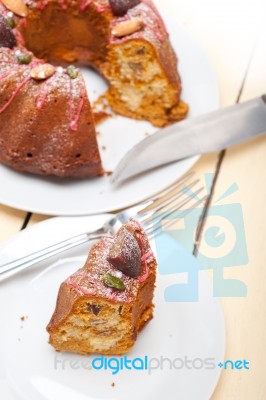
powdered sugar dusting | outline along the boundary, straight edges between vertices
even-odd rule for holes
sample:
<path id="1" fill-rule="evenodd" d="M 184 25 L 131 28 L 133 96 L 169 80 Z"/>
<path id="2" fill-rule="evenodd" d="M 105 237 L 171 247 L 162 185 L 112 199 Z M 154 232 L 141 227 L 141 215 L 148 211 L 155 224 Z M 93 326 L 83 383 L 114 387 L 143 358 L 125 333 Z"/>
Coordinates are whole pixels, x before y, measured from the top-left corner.
<path id="1" fill-rule="evenodd" d="M 86 94 L 86 88 L 84 83 L 79 79 L 73 79 L 69 76 L 69 111 L 70 119 L 69 126 L 71 130 L 76 131 L 78 128 L 78 123 L 84 102 L 84 101 Z"/>
<path id="2" fill-rule="evenodd" d="M 151 250 L 146 234 L 136 221 L 131 218 L 128 223 L 124 225 L 123 229 L 128 229 L 132 234 L 132 232 L 142 238 L 142 258 L 145 253 L 149 255 L 143 262 L 143 266 L 144 272 L 139 279 L 132 278 L 120 272 L 119 277 L 123 282 L 126 288 L 124 291 L 119 291 L 111 289 L 105 286 L 102 280 L 103 275 L 109 273 L 117 277 L 117 269 L 107 260 L 110 249 L 114 242 L 114 237 L 106 237 L 102 239 L 92 247 L 88 258 L 84 267 L 79 270 L 68 278 L 65 282 L 77 290 L 81 294 L 89 296 L 93 296 L 106 298 L 111 301 L 115 301 L 128 303 L 134 301 L 142 284 L 148 277 L 150 268 L 155 268 L 156 264 L 155 258 Z M 130 243 L 129 247 L 128 251 L 130 251 Z"/>
<path id="3" fill-rule="evenodd" d="M 74 131 L 78 129 L 78 125 L 84 102 L 87 95 L 85 84 L 80 73 L 78 75 L 76 79 L 72 79 L 67 75 L 66 70 L 61 67 L 58 67 L 53 75 L 39 83 L 34 83 L 39 86 L 39 89 L 36 98 L 36 109 L 40 111 L 44 107 L 46 102 L 53 101 L 54 93 L 69 99 L 69 106 L 70 108 L 68 124 L 70 129 Z M 0 109 L 0 113 L 6 110 L 22 87 L 32 80 L 30 76 L 31 69 L 44 63 L 44 61 L 33 57 L 32 53 L 21 47 L 16 47 L 12 49 L 6 48 L 0 48 L 0 82 L 7 79 L 17 82 L 17 88 L 8 101 Z M 31 55 L 33 60 L 28 64 L 19 64 L 17 58 L 21 53 Z"/>
<path id="4" fill-rule="evenodd" d="M 138 18 L 142 20 L 144 24 L 144 28 L 140 31 L 138 31 L 130 35 L 130 39 L 140 39 L 142 38 L 154 44 L 155 46 L 160 47 L 163 41 L 168 38 L 168 34 L 166 30 L 165 25 L 159 13 L 153 3 L 149 0 L 142 0 L 138 5 L 128 11 L 126 15 L 120 18 L 115 19 L 111 21 L 111 29 L 117 24 L 131 19 Z M 111 43 L 122 43 L 128 40 L 128 36 L 120 38 L 112 37 L 110 38 Z"/>

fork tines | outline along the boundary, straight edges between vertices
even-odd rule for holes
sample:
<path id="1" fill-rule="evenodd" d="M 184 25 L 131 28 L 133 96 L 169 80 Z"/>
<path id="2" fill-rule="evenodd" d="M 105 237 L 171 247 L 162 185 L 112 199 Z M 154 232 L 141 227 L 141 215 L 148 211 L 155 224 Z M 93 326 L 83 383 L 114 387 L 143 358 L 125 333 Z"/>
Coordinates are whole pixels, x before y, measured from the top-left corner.
<path id="1" fill-rule="evenodd" d="M 140 211 L 138 212 L 139 220 L 149 237 L 150 238 L 159 234 L 162 230 L 170 227 L 179 220 L 184 218 L 189 213 L 202 203 L 203 205 L 207 197 L 207 196 L 199 197 L 199 194 L 203 192 L 204 187 L 199 185 L 201 179 L 197 179 L 190 181 L 194 174 L 193 172 L 186 175 L 155 196 L 150 200 L 150 204 Z"/>

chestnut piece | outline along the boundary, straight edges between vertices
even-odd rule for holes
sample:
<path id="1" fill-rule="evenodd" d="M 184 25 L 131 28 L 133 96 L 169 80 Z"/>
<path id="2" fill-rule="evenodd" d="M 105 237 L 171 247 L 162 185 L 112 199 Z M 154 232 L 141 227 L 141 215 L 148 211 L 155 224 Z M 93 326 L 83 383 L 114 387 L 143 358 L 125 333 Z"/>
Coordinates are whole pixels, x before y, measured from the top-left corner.
<path id="1" fill-rule="evenodd" d="M 116 236 L 113 244 L 109 252 L 108 261 L 115 267 L 126 275 L 135 278 L 139 276 L 141 267 L 141 251 L 139 247 L 138 243 L 134 235 L 126 229 L 122 227 L 118 232 Z"/>
<path id="2" fill-rule="evenodd" d="M 138 0 L 109 0 L 109 2 L 113 15 L 119 17 L 124 16 L 127 12 L 130 9 L 134 7 L 140 3 L 142 1 Z"/>
<path id="3" fill-rule="evenodd" d="M 0 47 L 6 47 L 11 49 L 12 48 L 16 45 L 16 39 L 14 34 L 10 26 L 4 17 L 0 14 Z"/>
<path id="4" fill-rule="evenodd" d="M 88 311 L 92 313 L 96 316 L 100 313 L 101 309 L 101 307 L 94 304 L 92 304 L 88 303 Z"/>

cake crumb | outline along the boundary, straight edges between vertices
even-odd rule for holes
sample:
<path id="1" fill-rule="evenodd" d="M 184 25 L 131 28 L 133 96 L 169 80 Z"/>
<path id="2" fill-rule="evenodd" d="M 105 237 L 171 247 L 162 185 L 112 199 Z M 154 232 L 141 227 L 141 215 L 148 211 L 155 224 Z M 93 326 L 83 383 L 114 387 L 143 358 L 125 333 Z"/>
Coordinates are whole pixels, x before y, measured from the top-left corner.
<path id="1" fill-rule="evenodd" d="M 110 385 L 113 387 L 115 387 L 115 383 L 114 382 Z"/>
<path id="2" fill-rule="evenodd" d="M 109 105 L 107 98 L 103 95 L 102 95 L 94 102 L 92 107 L 94 118 L 95 123 L 96 125 L 100 123 L 108 118 L 112 117 L 112 112 Z"/>
<path id="3" fill-rule="evenodd" d="M 113 171 L 110 171 L 106 170 L 105 169 L 104 174 L 108 176 L 112 175 Z"/>
<path id="4" fill-rule="evenodd" d="M 150 135 L 148 132 L 145 132 L 144 135 L 146 137 Z"/>
<path id="5" fill-rule="evenodd" d="M 104 144 L 102 147 L 103 152 L 105 149 L 106 151 L 106 146 Z"/>
<path id="6" fill-rule="evenodd" d="M 111 117 L 109 113 L 108 115 L 106 112 L 97 111 L 99 112 L 94 111 L 93 113 L 94 119 L 94 121 L 96 125 Z"/>
<path id="7" fill-rule="evenodd" d="M 28 317 L 26 316 L 22 316 L 21 315 L 20 320 L 22 323 L 20 326 L 20 330 L 21 329 L 25 326 L 23 326 L 23 321 L 24 323 L 27 318 L 28 320 Z"/>

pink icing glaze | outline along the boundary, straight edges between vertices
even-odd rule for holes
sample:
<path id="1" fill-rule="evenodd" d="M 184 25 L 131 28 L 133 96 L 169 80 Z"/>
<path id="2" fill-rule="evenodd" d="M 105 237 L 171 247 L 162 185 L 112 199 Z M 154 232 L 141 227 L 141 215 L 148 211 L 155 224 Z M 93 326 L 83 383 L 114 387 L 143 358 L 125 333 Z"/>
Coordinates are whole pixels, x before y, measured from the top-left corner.
<path id="1" fill-rule="evenodd" d="M 71 128 L 72 130 L 71 125 L 73 118 L 73 107 L 74 109 L 73 103 L 72 86 L 72 79 L 73 78 L 69 77 L 69 110 L 70 120 L 70 124 L 69 122 L 70 130 Z"/>
<path id="2" fill-rule="evenodd" d="M 129 10 L 127 14 L 121 18 L 115 19 L 110 24 L 111 28 L 115 25 L 126 20 L 138 17 L 142 19 L 144 23 L 144 28 L 140 31 L 133 33 L 132 34 L 121 38 L 111 37 L 109 42 L 112 44 L 118 43 L 122 43 L 128 40 L 128 36 L 132 37 L 134 39 L 138 39 L 153 38 L 160 43 L 164 42 L 165 35 L 169 36 L 168 35 L 165 25 L 158 11 L 155 6 L 151 1 L 147 0 L 143 0 L 140 4 L 133 8 Z"/>
<path id="3" fill-rule="evenodd" d="M 96 291 L 92 289 L 84 288 L 86 287 L 81 286 L 74 281 L 67 281 L 68 284 L 76 289 L 83 294 L 87 296 L 91 296 L 95 295 Z"/>
<path id="4" fill-rule="evenodd" d="M 82 0 L 80 4 L 80 11 L 83 11 L 89 6 L 93 3 L 93 0 Z"/>
<path id="5" fill-rule="evenodd" d="M 41 110 L 43 107 L 45 103 L 47 96 L 48 95 L 51 84 L 50 78 L 49 80 L 44 82 L 41 86 L 38 94 L 36 98 L 36 106 L 38 110 Z"/>
<path id="6" fill-rule="evenodd" d="M 4 4 L 0 2 L 0 11 L 3 16 L 7 16 L 7 15 L 9 11 L 4 5 Z"/>
<path id="7" fill-rule="evenodd" d="M 5 72 L 0 76 L 0 80 L 4 79 L 6 77 L 10 76 L 11 74 L 20 70 L 24 71 L 39 65 L 43 64 L 45 62 L 42 60 L 35 60 L 31 61 L 31 63 L 27 65 L 20 65 L 16 62 L 14 61 L 4 60 L 0 60 L 1 65 L 2 64 L 12 65 L 14 66 L 12 69 Z M 2 108 L 0 112 L 1 113 L 9 106 L 14 99 L 17 94 L 20 90 L 31 78 L 29 75 L 20 85 L 19 85 L 13 93 L 11 97 L 8 101 Z"/>
<path id="8" fill-rule="evenodd" d="M 12 73 L 17 71 L 19 68 L 18 66 L 14 68 L 10 71 L 11 70 L 7 71 L 0 76 L 0 81 L 12 74 Z"/>
<path id="9" fill-rule="evenodd" d="M 43 0 L 45 1 L 40 2 L 42 1 L 37 2 L 37 6 L 39 10 L 43 11 L 47 5 L 49 1 L 50 0 Z"/>
<path id="10" fill-rule="evenodd" d="M 144 262 L 145 266 L 145 270 L 144 274 L 138 277 L 138 281 L 142 283 L 143 282 L 148 278 L 149 274 L 149 268 L 148 268 L 146 260 Z"/>
<path id="11" fill-rule="evenodd" d="M 61 8 L 61 9 L 66 10 L 68 7 L 68 0 L 59 0 L 59 4 Z"/>
<path id="12" fill-rule="evenodd" d="M 145 261 L 149 259 L 150 257 L 154 257 L 154 255 L 152 251 L 151 251 L 147 253 L 142 256 L 141 261 Z"/>
<path id="13" fill-rule="evenodd" d="M 24 28 L 28 27 L 27 26 L 27 18 L 25 17 L 23 18 L 22 18 L 21 22 L 21 26 Z"/>
<path id="14" fill-rule="evenodd" d="M 31 61 L 32 62 L 28 65 L 32 68 L 33 68 L 39 65 L 40 65 L 44 64 L 44 61 L 40 59 L 38 59 Z"/>
<path id="15" fill-rule="evenodd" d="M 83 294 L 90 297 L 95 296 L 97 292 L 96 289 L 101 290 L 102 290 L 103 286 L 104 286 L 102 282 L 93 278 L 88 274 L 82 270 L 81 270 L 70 276 L 66 281 L 67 284 L 73 287 Z M 117 291 L 110 288 L 105 287 L 105 291 L 109 300 L 114 301 L 119 301 L 119 296 L 120 292 Z M 83 279 L 87 280 L 88 283 L 90 283 L 96 287 L 94 288 L 88 288 L 88 286 L 84 286 L 82 283 Z M 130 297 L 126 297 L 124 300 L 128 301 Z M 114 271 L 110 271 L 111 275 Z"/>
<path id="16" fill-rule="evenodd" d="M 81 112 L 83 107 L 84 101 L 86 94 L 86 89 L 84 85 L 83 88 L 81 95 L 81 99 L 80 99 L 76 113 L 74 116 L 73 92 L 72 81 L 71 77 L 69 77 L 69 111 L 70 119 L 69 128 L 74 131 L 76 131 L 78 128 L 78 124 Z"/>
<path id="17" fill-rule="evenodd" d="M 149 268 L 148 268 L 146 255 L 144 253 L 144 245 L 142 235 L 138 234 L 136 236 L 139 244 L 142 256 L 141 260 L 144 264 L 144 274 L 143 274 L 138 277 L 138 281 L 141 282 L 143 282 L 148 278 L 149 274 Z"/>
<path id="18" fill-rule="evenodd" d="M 103 5 L 98 5 L 96 8 L 96 12 L 101 13 L 106 11 L 110 11 L 110 8 L 109 4 L 101 4 Z"/>
<path id="19" fill-rule="evenodd" d="M 135 220 L 136 225 L 137 225 L 141 232 L 143 229 L 142 227 L 138 220 Z"/>
<path id="20" fill-rule="evenodd" d="M 146 4 L 154 13 L 157 17 L 161 24 L 164 30 L 168 33 L 167 30 L 166 26 L 159 12 L 154 4 L 151 0 L 142 0 L 142 3 Z"/>
<path id="21" fill-rule="evenodd" d="M 142 2 L 148 7 L 146 9 L 142 8 L 142 15 L 144 18 L 145 24 L 146 26 L 153 34 L 158 40 L 160 42 L 164 41 L 163 40 L 164 36 L 161 31 L 162 27 L 165 32 L 167 33 L 166 28 L 164 23 L 158 11 L 152 2 L 148 0 Z M 152 20 L 152 23 L 147 21 Z M 155 15 L 156 19 L 154 17 Z"/>
<path id="22" fill-rule="evenodd" d="M 26 78 L 17 86 L 17 87 L 10 98 L 6 103 L 0 110 L 0 114 L 1 113 L 7 109 L 10 104 L 11 104 L 15 97 L 19 92 L 26 84 L 28 82 L 32 79 L 31 78 L 30 76 Z"/>
<path id="23" fill-rule="evenodd" d="M 142 275 L 136 279 L 123 274 L 120 279 L 125 283 L 125 290 L 119 291 L 105 286 L 102 279 L 104 274 L 109 273 L 112 275 L 117 276 L 117 270 L 108 260 L 108 255 L 111 247 L 114 241 L 113 237 L 101 239 L 98 243 L 95 244 L 91 251 L 91 258 L 89 257 L 84 267 L 79 270 L 68 278 L 65 282 L 79 292 L 89 297 L 95 296 L 98 297 L 105 298 L 111 301 L 118 302 L 129 303 L 135 299 L 142 283 L 146 281 L 150 274 L 149 262 L 148 259 L 154 256 L 152 252 L 143 230 L 139 224 L 134 220 L 130 219 L 127 224 L 129 230 L 133 232 L 134 231 L 141 249 L 142 255 Z"/>
<path id="24" fill-rule="evenodd" d="M 70 123 L 70 129 L 74 131 L 76 131 L 78 128 L 78 124 L 80 116 L 83 106 L 86 93 L 86 90 L 84 86 L 82 93 L 80 101 L 78 107 L 77 111 L 76 116 Z"/>
<path id="25" fill-rule="evenodd" d="M 156 37 L 158 40 L 158 41 L 162 42 L 163 40 L 163 36 L 160 31 L 159 29 L 155 29 L 153 25 L 148 23 L 147 21 L 146 23 L 146 27 L 150 29 Z"/>
<path id="26" fill-rule="evenodd" d="M 15 31 L 15 35 L 18 43 L 19 43 L 23 46 L 25 46 L 25 41 L 21 33 L 21 32 L 16 29 Z"/>
<path id="27" fill-rule="evenodd" d="M 18 65 L 17 62 L 4 60 L 0 60 L 0 63 L 3 64 L 12 65 L 16 65 L 17 66 Z"/>
<path id="28" fill-rule="evenodd" d="M 116 301 L 119 300 L 119 296 L 118 296 L 116 291 L 114 290 L 110 290 L 110 294 L 109 297 L 110 295 L 110 300 Z"/>

